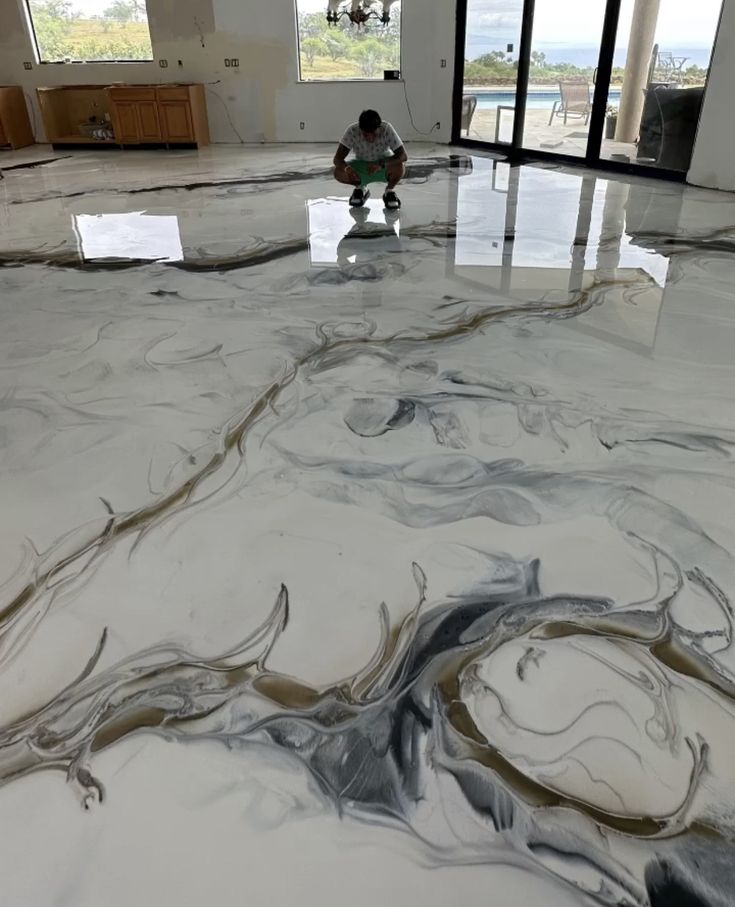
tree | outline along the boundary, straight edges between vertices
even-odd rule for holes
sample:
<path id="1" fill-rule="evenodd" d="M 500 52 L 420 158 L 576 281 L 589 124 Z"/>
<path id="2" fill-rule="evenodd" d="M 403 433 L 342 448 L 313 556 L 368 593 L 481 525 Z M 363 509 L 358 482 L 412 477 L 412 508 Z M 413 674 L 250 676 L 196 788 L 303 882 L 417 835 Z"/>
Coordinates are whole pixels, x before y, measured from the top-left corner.
<path id="1" fill-rule="evenodd" d="M 332 32 L 326 20 L 326 16 L 321 13 L 312 13 L 308 14 L 303 14 L 299 16 L 299 31 L 301 38 L 325 36 Z"/>
<path id="2" fill-rule="evenodd" d="M 331 60 L 335 62 L 348 56 L 351 43 L 349 39 L 342 32 L 335 30 L 333 34 L 328 35 L 324 43 L 325 49 Z"/>
<path id="3" fill-rule="evenodd" d="M 544 67 L 546 63 L 546 57 L 545 53 L 538 51 L 531 51 L 531 65 L 539 67 Z"/>
<path id="4" fill-rule="evenodd" d="M 69 42 L 69 36 L 75 17 L 71 2 L 67 0 L 31 0 L 30 7 L 35 35 L 39 48 L 41 59 L 47 61 L 59 61 L 71 56 Z"/>
<path id="5" fill-rule="evenodd" d="M 359 29 L 350 23 L 346 16 L 331 27 L 327 22 L 325 12 L 299 13 L 298 24 L 303 64 L 309 66 L 308 78 L 346 79 L 353 78 L 376 78 L 384 68 L 400 68 L 400 18 L 398 14 L 392 16 L 390 24 L 385 27 L 372 20 L 367 28 Z M 318 43 L 306 44 L 312 39 Z"/>
<path id="6" fill-rule="evenodd" d="M 103 60 L 150 60 L 152 56 L 150 38 L 146 24 L 126 19 L 110 19 L 90 16 L 82 18 L 74 10 L 71 0 L 30 0 L 30 9 L 42 61 L 53 62 L 69 59 L 86 61 Z M 145 15 L 145 5 L 143 0 L 127 0 L 127 7 L 132 10 L 133 19 L 141 14 Z"/>
<path id="7" fill-rule="evenodd" d="M 490 67 L 499 63 L 506 64 L 506 54 L 501 51 L 493 51 L 478 57 L 472 62 L 474 62 L 483 66 Z"/>
<path id="8" fill-rule="evenodd" d="M 132 22 L 136 17 L 136 11 L 135 4 L 129 0 L 115 0 L 112 4 L 104 10 L 104 15 L 106 19 L 111 19 L 123 22 Z"/>
<path id="9" fill-rule="evenodd" d="M 367 38 L 358 43 L 351 55 L 357 62 L 361 73 L 364 78 L 374 78 L 383 67 L 387 59 L 385 46 L 379 41 L 373 38 Z"/>
<path id="10" fill-rule="evenodd" d="M 30 0 L 30 7 L 34 22 L 39 17 L 71 22 L 79 16 L 73 10 L 71 0 Z"/>
<path id="11" fill-rule="evenodd" d="M 146 5 L 144 0 L 114 0 L 114 2 L 104 10 L 104 18 L 115 20 L 122 22 L 137 22 L 146 21 L 147 17 Z"/>
<path id="12" fill-rule="evenodd" d="M 704 85 L 706 82 L 707 74 L 708 70 L 695 64 L 692 64 L 684 71 L 683 76 L 684 83 L 690 85 Z"/>
<path id="13" fill-rule="evenodd" d="M 314 37 L 308 37 L 301 42 L 301 49 L 309 65 L 313 65 L 316 55 L 320 53 L 324 48 L 323 42 Z"/>

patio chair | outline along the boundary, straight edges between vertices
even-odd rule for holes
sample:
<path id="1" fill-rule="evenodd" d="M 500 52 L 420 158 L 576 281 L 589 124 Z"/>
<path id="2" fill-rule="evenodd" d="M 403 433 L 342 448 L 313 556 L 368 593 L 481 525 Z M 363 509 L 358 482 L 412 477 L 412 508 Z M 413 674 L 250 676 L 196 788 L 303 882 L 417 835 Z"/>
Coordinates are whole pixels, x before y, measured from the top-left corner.
<path id="1" fill-rule="evenodd" d="M 477 105 L 477 97 L 474 95 L 463 95 L 462 99 L 461 120 L 461 129 L 466 131 L 467 135 L 469 135 L 471 124 Z"/>
<path id="2" fill-rule="evenodd" d="M 563 116 L 565 126 L 569 117 L 576 117 L 583 118 L 586 126 L 588 122 L 591 111 L 589 84 L 587 80 L 576 79 L 559 81 L 561 99 L 554 102 L 549 122 L 551 126 L 555 116 Z"/>
<path id="3" fill-rule="evenodd" d="M 653 75 L 658 82 L 672 85 L 677 85 L 683 83 L 683 67 L 689 58 L 685 57 L 676 56 L 671 52 L 659 52 L 657 44 L 655 50 L 654 71 Z"/>

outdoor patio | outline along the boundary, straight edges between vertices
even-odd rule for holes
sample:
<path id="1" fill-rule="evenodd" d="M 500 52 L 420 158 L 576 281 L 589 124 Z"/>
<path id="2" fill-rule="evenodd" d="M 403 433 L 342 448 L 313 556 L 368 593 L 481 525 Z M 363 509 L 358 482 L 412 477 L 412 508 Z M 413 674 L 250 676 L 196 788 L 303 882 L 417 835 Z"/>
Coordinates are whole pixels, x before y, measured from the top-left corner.
<path id="1" fill-rule="evenodd" d="M 550 126 L 551 100 L 548 109 L 538 109 L 530 108 L 526 109 L 524 147 L 530 149 L 552 151 L 556 153 L 584 157 L 586 152 L 588 127 L 582 118 L 570 118 L 565 126 L 561 117 L 555 119 Z M 497 109 L 477 109 L 474 113 L 468 137 L 464 132 L 463 136 L 477 140 L 495 142 Z M 636 152 L 636 144 L 603 140 L 602 153 L 603 158 L 622 160 L 627 159 L 635 160 Z M 510 111 L 503 111 L 506 115 L 503 122 L 505 130 L 510 128 Z"/>

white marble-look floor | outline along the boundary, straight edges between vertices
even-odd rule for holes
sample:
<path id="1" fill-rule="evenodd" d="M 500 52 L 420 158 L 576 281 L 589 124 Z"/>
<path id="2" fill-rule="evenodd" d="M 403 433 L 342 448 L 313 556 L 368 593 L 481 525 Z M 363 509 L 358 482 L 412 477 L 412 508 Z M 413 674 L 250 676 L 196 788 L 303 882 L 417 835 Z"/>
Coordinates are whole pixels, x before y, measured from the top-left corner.
<path id="1" fill-rule="evenodd" d="M 386 215 L 376 192 L 363 214 L 353 214 L 329 173 L 330 147 L 290 146 L 180 152 L 64 153 L 41 148 L 0 158 L 0 797 L 2 902 L 17 907 L 229 904 L 284 905 L 625 905 L 730 904 L 735 877 L 735 656 L 732 631 L 735 588 L 735 197 L 690 188 L 541 166 L 521 167 L 443 147 L 415 147 L 399 217 Z"/>

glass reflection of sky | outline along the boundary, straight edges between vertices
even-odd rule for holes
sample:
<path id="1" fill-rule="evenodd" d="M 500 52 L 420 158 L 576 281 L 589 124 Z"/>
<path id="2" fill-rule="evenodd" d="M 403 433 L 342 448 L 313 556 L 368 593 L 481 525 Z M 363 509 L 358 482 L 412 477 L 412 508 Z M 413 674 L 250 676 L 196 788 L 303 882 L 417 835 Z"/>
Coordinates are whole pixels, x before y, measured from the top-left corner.
<path id="1" fill-rule="evenodd" d="M 514 168 L 512 176 L 517 182 L 513 196 L 510 164 L 477 157 L 473 159 L 473 173 L 459 180 L 457 204 L 457 236 L 455 264 L 461 266 L 498 267 L 503 261 L 505 239 L 512 244 L 512 266 L 519 274 L 521 269 L 571 269 L 573 244 L 579 240 L 579 217 L 583 179 L 580 175 L 532 167 Z M 661 286 L 665 285 L 669 263 L 667 258 L 635 245 L 626 231 L 624 211 L 615 236 L 605 238 L 617 240 L 619 256 L 618 268 L 641 268 Z M 584 244 L 587 248 L 587 267 L 594 267 L 595 252 L 602 237 L 610 228 L 603 229 L 603 216 L 617 185 L 601 178 L 595 180 L 589 229 Z M 506 263 L 511 264 L 506 246 Z"/>
<path id="2" fill-rule="evenodd" d="M 338 261 L 338 247 L 343 238 L 356 230 L 356 222 L 351 213 L 345 198 L 322 198 L 307 201 L 307 210 L 311 265 L 335 265 Z M 370 225 L 386 225 L 386 217 L 382 202 L 379 198 L 370 201 L 363 210 L 366 214 L 363 232 L 370 232 Z M 396 234 L 400 233 L 399 223 L 392 226 Z"/>
<path id="3" fill-rule="evenodd" d="M 79 240 L 80 254 L 84 260 L 113 259 L 123 259 L 173 261 L 183 261 L 183 252 L 180 235 L 178 217 L 171 215 L 149 215 L 143 212 L 86 215 L 82 214 L 74 216 L 75 229 Z"/>
<path id="4" fill-rule="evenodd" d="M 485 290 L 519 302 L 569 298 L 597 286 L 607 286 L 603 305 L 596 305 L 569 322 L 571 328 L 646 355 L 654 349 L 670 261 L 646 239 L 649 224 L 670 223 L 669 232 L 676 233 L 679 199 L 676 193 L 646 192 L 645 187 L 588 173 L 570 173 L 538 166 L 516 167 L 490 158 L 474 157 L 472 173 L 457 181 L 456 200 L 457 233 L 452 265 L 452 275 L 465 281 L 476 290 Z"/>

